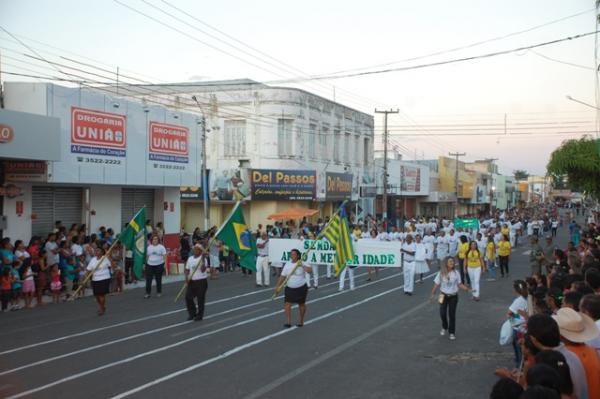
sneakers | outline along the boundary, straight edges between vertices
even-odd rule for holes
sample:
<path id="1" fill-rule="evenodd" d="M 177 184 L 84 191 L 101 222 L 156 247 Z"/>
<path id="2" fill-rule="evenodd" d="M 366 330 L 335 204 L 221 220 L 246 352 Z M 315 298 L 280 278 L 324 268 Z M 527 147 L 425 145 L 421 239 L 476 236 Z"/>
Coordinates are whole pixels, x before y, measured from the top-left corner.
<path id="1" fill-rule="evenodd" d="M 159 298 L 163 295 L 160 293 L 158 293 L 157 296 Z"/>
<path id="2" fill-rule="evenodd" d="M 456 340 L 456 336 L 454 334 L 450 334 L 449 337 L 450 340 Z"/>
<path id="3" fill-rule="evenodd" d="M 442 329 L 440 332 L 440 336 L 445 336 L 447 331 L 448 330 Z"/>
<path id="4" fill-rule="evenodd" d="M 150 298 L 150 294 L 145 294 L 144 297 L 145 299 L 149 299 Z"/>

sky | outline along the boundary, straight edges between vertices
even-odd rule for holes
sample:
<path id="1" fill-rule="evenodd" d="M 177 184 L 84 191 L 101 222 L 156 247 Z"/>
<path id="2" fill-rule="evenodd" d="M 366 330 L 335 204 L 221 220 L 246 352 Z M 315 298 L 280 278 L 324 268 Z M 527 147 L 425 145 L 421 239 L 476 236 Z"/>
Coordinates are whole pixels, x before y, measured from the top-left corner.
<path id="1" fill-rule="evenodd" d="M 389 116 L 390 145 L 406 159 L 429 159 L 457 151 L 467 153 L 463 160 L 497 158 L 501 172 L 508 174 L 519 168 L 534 174 L 543 174 L 551 152 L 564 140 L 596 131 L 596 109 L 567 99 L 566 95 L 595 106 L 594 35 L 511 54 L 432 67 L 330 80 L 301 80 L 296 79 L 348 70 L 371 70 L 413 66 L 519 48 L 595 31 L 594 0 L 506 0 L 494 2 L 476 0 L 384 1 L 327 0 L 295 2 L 284 0 L 223 0 L 216 2 L 185 0 L 0 0 L 0 26 L 48 59 L 65 62 L 63 56 L 123 74 L 154 83 L 243 78 L 266 82 L 293 81 L 273 84 L 298 87 L 375 116 L 375 135 L 383 133 L 382 118 L 374 109 L 400 109 L 400 113 Z M 22 55 L 31 51 L 0 29 L 0 59 L 2 71 L 57 77 L 58 73 L 47 64 Z M 2 80 L 29 80 L 3 73 Z M 486 42 L 457 51 L 447 51 L 482 41 Z M 530 31 L 497 40 L 491 39 L 526 30 Z M 582 13 L 555 23 L 547 23 Z M 377 148 L 383 143 L 378 135 Z"/>

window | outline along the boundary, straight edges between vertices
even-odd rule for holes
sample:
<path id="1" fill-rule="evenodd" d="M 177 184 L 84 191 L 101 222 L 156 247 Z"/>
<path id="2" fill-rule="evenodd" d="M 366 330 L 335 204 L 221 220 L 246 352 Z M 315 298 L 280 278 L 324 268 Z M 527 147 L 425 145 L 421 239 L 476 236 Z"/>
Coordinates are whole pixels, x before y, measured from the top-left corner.
<path id="1" fill-rule="evenodd" d="M 292 143 L 293 139 L 292 134 L 293 120 L 289 119 L 278 119 L 278 156 L 292 156 Z"/>
<path id="2" fill-rule="evenodd" d="M 351 140 L 352 136 L 348 133 L 346 133 L 344 139 L 344 143 L 343 162 L 346 164 L 350 163 L 350 150 Z"/>
<path id="3" fill-rule="evenodd" d="M 317 125 L 315 124 L 310 124 L 309 126 L 308 139 L 308 155 L 310 159 L 315 159 L 316 157 L 316 143 L 318 131 L 317 130 Z"/>
<path id="4" fill-rule="evenodd" d="M 320 156 L 322 160 L 328 160 L 330 159 L 330 155 L 328 146 L 328 142 L 329 128 L 327 127 L 323 127 L 320 135 L 319 136 L 319 140 Z"/>
<path id="5" fill-rule="evenodd" d="M 224 134 L 224 156 L 246 156 L 246 120 L 229 120 L 224 123 L 225 136 Z"/>
<path id="6" fill-rule="evenodd" d="M 339 129 L 335 129 L 334 132 L 334 162 L 339 163 L 341 162 L 341 148 L 342 150 L 341 141 L 341 133 Z"/>
<path id="7" fill-rule="evenodd" d="M 354 139 L 354 149 L 355 153 L 354 158 L 354 162 L 356 165 L 360 165 L 360 158 L 361 160 L 360 154 L 361 156 L 360 136 L 355 136 Z"/>
<path id="8" fill-rule="evenodd" d="M 369 165 L 370 161 L 370 154 L 371 148 L 370 139 L 368 138 L 364 138 L 363 158 L 363 164 L 365 167 Z"/>

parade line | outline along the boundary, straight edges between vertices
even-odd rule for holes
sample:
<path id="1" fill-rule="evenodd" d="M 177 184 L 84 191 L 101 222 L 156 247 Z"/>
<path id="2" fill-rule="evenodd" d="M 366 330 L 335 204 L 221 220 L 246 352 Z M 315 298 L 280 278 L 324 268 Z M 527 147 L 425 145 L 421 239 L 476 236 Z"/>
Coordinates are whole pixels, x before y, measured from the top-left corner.
<path id="1" fill-rule="evenodd" d="M 79 378 L 113 367 L 131 362 L 141 358 L 175 348 L 193 341 L 202 338 L 264 319 L 283 313 L 283 309 L 239 322 L 211 331 L 199 334 L 178 342 L 148 351 L 94 368 L 71 375 L 41 386 L 7 397 L 7 399 L 15 399 L 30 395 Z M 356 287 L 356 290 L 364 288 L 397 277 L 403 277 L 402 273 L 395 273 L 390 276 Z M 354 306 L 350 305 L 345 307 L 310 320 L 304 324 L 307 324 L 318 321 L 336 314 Z M 342 295 L 352 291 L 341 291 L 305 302 L 311 304 Z M 401 286 L 366 299 L 355 303 L 354 305 L 365 303 L 369 301 L 402 288 Z M 260 342 L 253 341 L 245 345 L 253 346 L 264 341 L 268 336 L 260 339 Z M 245 347 L 229 354 L 225 358 L 246 348 Z M 271 337 L 281 335 L 281 331 L 276 333 Z M 223 358 L 224 354 L 212 361 Z M 288 329 L 282 331 L 290 331 Z"/>

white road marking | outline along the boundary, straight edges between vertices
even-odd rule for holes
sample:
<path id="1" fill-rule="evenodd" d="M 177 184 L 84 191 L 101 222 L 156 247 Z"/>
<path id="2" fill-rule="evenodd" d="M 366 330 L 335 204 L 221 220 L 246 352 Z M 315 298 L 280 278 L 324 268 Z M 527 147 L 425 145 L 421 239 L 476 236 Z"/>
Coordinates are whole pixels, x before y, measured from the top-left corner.
<path id="1" fill-rule="evenodd" d="M 183 308 L 179 309 L 139 318 L 102 327 L 92 329 L 59 337 L 44 341 L 42 341 L 27 345 L 6 350 L 0 352 L 0 356 L 37 347 L 44 345 L 62 341 L 69 339 L 87 335 L 126 325 L 149 320 L 166 316 L 187 310 Z M 207 302 L 206 305 L 207 306 L 230 301 L 251 295 L 267 291 L 272 291 L 274 288 L 268 288 L 266 289 L 258 290 L 218 300 Z M 323 285 L 323 287 L 330 285 L 337 284 L 337 281 Z M 253 304 L 265 303 L 267 301 L 260 301 Z M 367 274 L 364 273 L 355 277 L 357 277 Z M 253 305 L 244 305 L 246 307 Z M 238 308 L 242 309 L 243 307 Z"/>
<path id="2" fill-rule="evenodd" d="M 150 387 L 172 379 L 189 372 L 226 358 L 231 356 L 244 350 L 279 336 L 290 332 L 298 327 L 285 329 L 236 347 L 229 350 L 219 355 L 196 364 L 164 376 L 160 378 L 112 397 L 111 399 L 121 399 L 144 390 Z M 308 325 L 323 320 L 340 313 L 376 299 L 393 292 L 403 289 L 403 286 L 390 289 L 375 295 L 325 314 L 312 319 L 305 323 Z M 417 308 L 423 307 L 426 303 L 418 306 Z M 427 275 L 427 278 L 432 277 Z"/>
<path id="3" fill-rule="evenodd" d="M 184 340 L 168 345 L 145 352 L 91 369 L 68 376 L 38 387 L 30 389 L 8 397 L 6 399 L 15 399 L 33 394 L 37 392 L 42 391 L 60 384 L 74 380 L 99 371 L 123 364 L 128 363 L 141 358 L 168 350 L 180 346 L 197 339 L 212 335 L 234 328 L 241 326 L 279 314 L 284 310 L 279 310 L 239 322 L 214 330 L 193 336 Z M 358 290 L 387 280 L 392 278 L 401 277 L 401 274 L 391 274 L 393 275 L 356 287 Z M 341 291 L 322 297 L 317 298 L 306 303 L 308 304 L 318 302 L 347 293 L 352 291 Z M 394 291 L 403 287 L 393 288 Z M 312 320 L 320 320 L 318 317 Z"/>

